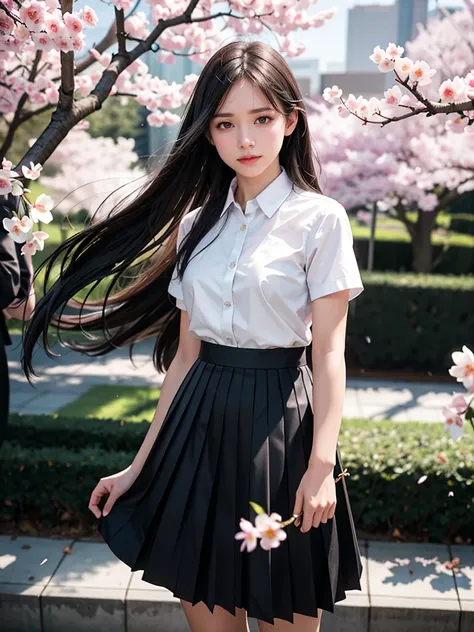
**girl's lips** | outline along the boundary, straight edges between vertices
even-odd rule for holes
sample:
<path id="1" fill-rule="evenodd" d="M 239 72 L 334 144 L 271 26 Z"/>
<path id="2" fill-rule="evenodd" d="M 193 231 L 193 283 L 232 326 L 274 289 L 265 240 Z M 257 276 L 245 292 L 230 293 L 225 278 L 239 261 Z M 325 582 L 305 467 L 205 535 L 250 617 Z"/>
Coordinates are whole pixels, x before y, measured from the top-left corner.
<path id="1" fill-rule="evenodd" d="M 244 164 L 252 164 L 256 162 L 260 157 L 261 156 L 255 156 L 255 157 L 243 159 L 238 159 L 239 161 L 240 162 Z"/>

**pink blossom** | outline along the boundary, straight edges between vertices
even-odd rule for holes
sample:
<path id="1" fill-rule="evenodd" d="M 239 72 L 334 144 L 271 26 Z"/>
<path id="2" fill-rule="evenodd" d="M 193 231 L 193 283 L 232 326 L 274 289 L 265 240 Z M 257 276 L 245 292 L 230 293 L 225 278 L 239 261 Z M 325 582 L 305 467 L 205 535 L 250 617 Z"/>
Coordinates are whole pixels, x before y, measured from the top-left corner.
<path id="1" fill-rule="evenodd" d="M 9 194 L 12 190 L 12 186 L 11 181 L 9 175 L 6 171 L 7 170 L 2 169 L 1 171 L 0 169 L 0 195 L 5 195 Z"/>
<path id="2" fill-rule="evenodd" d="M 444 427 L 445 430 L 449 431 L 451 438 L 455 441 L 459 439 L 463 434 L 464 431 L 463 426 L 463 420 L 461 416 L 454 410 L 448 407 L 443 407 L 442 413 L 445 418 Z"/>
<path id="3" fill-rule="evenodd" d="M 278 547 L 281 541 L 285 540 L 287 537 L 286 531 L 280 527 L 280 524 L 282 519 L 280 515 L 276 513 L 272 513 L 269 517 L 266 513 L 256 515 L 255 524 L 261 538 L 260 545 L 265 550 L 269 550 Z"/>
<path id="4" fill-rule="evenodd" d="M 63 24 L 61 18 L 56 15 L 52 15 L 54 16 L 48 17 L 45 21 L 45 26 L 47 33 L 53 36 L 59 33 Z"/>
<path id="5" fill-rule="evenodd" d="M 395 67 L 395 61 L 389 58 L 386 58 L 382 60 L 378 66 L 379 71 L 383 73 L 386 73 L 392 71 Z"/>
<path id="6" fill-rule="evenodd" d="M 461 100 L 461 101 L 466 99 L 466 85 L 464 81 L 461 77 L 457 76 L 453 79 L 449 79 L 444 81 L 441 85 L 439 89 L 439 96 L 443 102 L 455 102 Z"/>
<path id="7" fill-rule="evenodd" d="M 465 388 L 470 392 L 474 392 L 474 354 L 468 347 L 464 345 L 461 352 L 457 351 L 452 353 L 452 358 L 455 364 L 448 371 L 451 376 L 455 377 L 458 382 L 462 382 Z"/>
<path id="8" fill-rule="evenodd" d="M 27 240 L 27 236 L 32 226 L 32 222 L 30 218 L 26 215 L 20 220 L 18 217 L 6 218 L 3 219 L 3 225 L 4 229 L 8 232 L 10 237 L 17 243 L 23 243 Z"/>
<path id="9" fill-rule="evenodd" d="M 350 116 L 351 114 L 351 112 L 343 105 L 339 105 L 337 108 L 338 113 L 341 118 L 346 118 Z"/>
<path id="10" fill-rule="evenodd" d="M 409 74 L 411 82 L 421 85 L 426 85 L 432 82 L 432 78 L 437 71 L 435 69 L 431 69 L 428 64 L 424 61 L 419 60 L 414 63 L 412 68 Z"/>
<path id="11" fill-rule="evenodd" d="M 461 117 L 458 113 L 453 113 L 448 116 L 445 125 L 445 129 L 454 133 L 463 133 L 470 120 L 466 117 Z"/>
<path id="12" fill-rule="evenodd" d="M 398 75 L 402 81 L 405 81 L 409 75 L 413 67 L 413 61 L 408 57 L 404 57 L 402 58 L 397 58 L 395 61 L 395 70 Z"/>
<path id="13" fill-rule="evenodd" d="M 241 539 L 243 540 L 240 550 L 242 552 L 246 547 L 249 553 L 256 548 L 259 535 L 259 530 L 255 527 L 247 520 L 241 517 L 240 524 L 241 531 L 236 533 L 234 537 L 238 540 Z"/>
<path id="14" fill-rule="evenodd" d="M 13 31 L 15 24 L 14 20 L 4 11 L 0 9 L 0 30 L 9 33 Z"/>
<path id="15" fill-rule="evenodd" d="M 401 57 L 404 51 L 404 49 L 402 46 L 398 46 L 394 43 L 389 43 L 389 44 L 385 52 L 388 57 L 392 58 L 392 59 Z"/>
<path id="16" fill-rule="evenodd" d="M 335 85 L 333 85 L 332 88 L 327 87 L 323 92 L 323 98 L 329 102 L 332 103 L 336 103 L 337 98 L 339 100 L 342 95 L 342 89 Z"/>
<path id="17" fill-rule="evenodd" d="M 54 205 L 53 201 L 51 197 L 45 194 L 40 194 L 36 200 L 36 202 L 31 206 L 30 211 L 31 219 L 35 222 L 50 223 L 53 219 L 51 211 Z"/>
<path id="18" fill-rule="evenodd" d="M 378 65 L 383 61 L 386 59 L 386 53 L 380 46 L 376 46 L 374 49 L 373 54 L 368 58 L 372 61 Z"/>
<path id="19" fill-rule="evenodd" d="M 83 30 L 83 26 L 82 22 L 78 16 L 70 13 L 71 12 L 65 12 L 63 15 L 63 20 L 71 35 L 79 33 Z"/>
<path id="20" fill-rule="evenodd" d="M 30 180 L 36 180 L 39 176 L 43 168 L 41 164 L 39 163 L 38 162 L 35 166 L 31 160 L 29 167 L 23 166 L 21 167 L 24 177 Z"/>
<path id="21" fill-rule="evenodd" d="M 98 19 L 96 14 L 94 10 L 87 5 L 85 5 L 82 11 L 82 18 L 85 24 L 90 27 L 93 27 L 97 25 Z"/>
<path id="22" fill-rule="evenodd" d="M 53 44 L 51 37 L 47 33 L 41 32 L 39 33 L 32 33 L 32 38 L 34 42 L 37 49 L 45 51 L 52 50 Z"/>

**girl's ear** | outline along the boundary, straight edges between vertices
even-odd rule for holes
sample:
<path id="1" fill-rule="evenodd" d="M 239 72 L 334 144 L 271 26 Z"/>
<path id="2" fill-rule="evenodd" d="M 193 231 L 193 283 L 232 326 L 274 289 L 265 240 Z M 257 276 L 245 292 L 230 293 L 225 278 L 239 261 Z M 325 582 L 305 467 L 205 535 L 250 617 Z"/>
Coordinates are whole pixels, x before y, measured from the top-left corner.
<path id="1" fill-rule="evenodd" d="M 298 122 L 298 111 L 296 108 L 287 116 L 286 123 L 285 132 L 285 136 L 289 136 L 294 130 L 295 129 Z"/>

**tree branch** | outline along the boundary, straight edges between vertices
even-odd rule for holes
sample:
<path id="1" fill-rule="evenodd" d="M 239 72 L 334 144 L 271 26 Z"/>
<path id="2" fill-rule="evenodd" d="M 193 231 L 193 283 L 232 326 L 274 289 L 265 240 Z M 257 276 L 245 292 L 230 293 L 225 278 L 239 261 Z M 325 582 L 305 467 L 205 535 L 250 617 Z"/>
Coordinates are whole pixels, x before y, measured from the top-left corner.
<path id="1" fill-rule="evenodd" d="M 58 108 L 63 109 L 70 109 L 73 103 L 74 97 L 74 51 L 66 52 L 61 51 L 60 55 L 61 75 L 61 82 L 59 92 L 59 101 Z M 61 0 L 61 11 L 63 16 L 67 12 L 72 13 L 73 0 Z"/>
<path id="2" fill-rule="evenodd" d="M 30 149 L 16 166 L 17 171 L 23 165 L 27 165 L 31 162 L 44 164 L 51 154 L 74 126 L 93 112 L 100 109 L 108 96 L 119 75 L 132 63 L 149 50 L 151 50 L 154 43 L 165 30 L 181 24 L 187 24 L 212 20 L 220 16 L 233 14 L 219 13 L 193 19 L 191 15 L 200 0 L 190 0 L 186 10 L 180 15 L 164 20 L 159 20 L 157 25 L 146 39 L 142 41 L 132 50 L 125 54 L 119 51 L 113 55 L 109 66 L 105 69 L 98 83 L 88 96 L 76 101 L 71 100 L 71 108 L 58 107 L 53 113 L 50 122 Z M 76 67 L 76 73 L 86 67 L 87 60 L 83 61 L 82 67 Z M 72 2 L 72 0 L 63 0 L 63 2 Z"/>
<path id="3" fill-rule="evenodd" d="M 125 22 L 123 9 L 119 10 L 115 6 L 116 31 L 117 38 L 118 42 L 118 52 L 123 55 L 127 56 L 126 41 Z"/>

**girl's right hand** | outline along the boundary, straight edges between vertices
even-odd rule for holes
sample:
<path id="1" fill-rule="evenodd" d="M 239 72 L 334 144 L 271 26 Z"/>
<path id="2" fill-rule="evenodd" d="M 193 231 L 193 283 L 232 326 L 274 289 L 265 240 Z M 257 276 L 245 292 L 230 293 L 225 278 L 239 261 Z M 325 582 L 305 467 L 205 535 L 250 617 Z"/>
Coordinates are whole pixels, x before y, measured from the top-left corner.
<path id="1" fill-rule="evenodd" d="M 119 473 L 101 479 L 92 492 L 88 507 L 98 519 L 101 515 L 106 516 L 112 508 L 117 498 L 124 494 L 131 486 L 138 476 L 138 472 L 131 470 L 131 465 L 127 468 Z M 102 515 L 98 505 L 101 499 L 105 494 L 109 495 L 103 510 Z"/>

